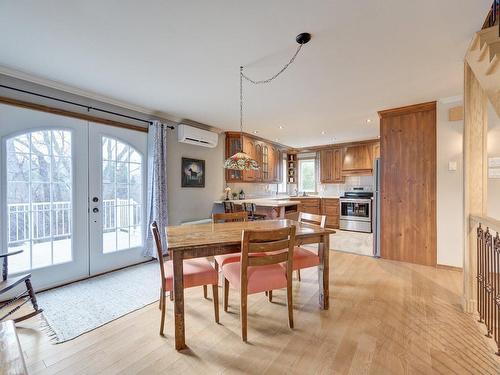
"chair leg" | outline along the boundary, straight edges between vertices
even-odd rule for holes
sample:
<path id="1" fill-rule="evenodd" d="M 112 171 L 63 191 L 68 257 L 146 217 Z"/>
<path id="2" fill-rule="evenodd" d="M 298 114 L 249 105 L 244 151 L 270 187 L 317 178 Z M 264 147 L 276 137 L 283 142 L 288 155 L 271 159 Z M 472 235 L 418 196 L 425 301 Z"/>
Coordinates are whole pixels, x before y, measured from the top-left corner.
<path id="1" fill-rule="evenodd" d="M 214 310 L 215 318 L 215 322 L 218 323 L 219 323 L 219 307 L 218 288 L 218 284 L 213 284 L 212 286 L 213 296 Z"/>
<path id="2" fill-rule="evenodd" d="M 292 284 L 291 279 L 287 281 L 287 298 L 288 316 L 289 326 L 292 330 L 294 328 L 293 315 L 293 309 L 292 290 Z"/>
<path id="3" fill-rule="evenodd" d="M 268 296 L 268 291 L 265 291 L 265 296 Z"/>
<path id="4" fill-rule="evenodd" d="M 208 298 L 207 293 L 207 285 L 203 285 L 203 290 L 204 298 L 206 299 Z"/>
<path id="5" fill-rule="evenodd" d="M 170 291 L 169 293 L 169 297 L 170 301 L 173 301 L 174 299 L 173 291 Z"/>
<path id="6" fill-rule="evenodd" d="M 228 310 L 228 306 L 229 288 L 229 283 L 227 279 L 225 277 L 224 280 L 224 296 L 223 307 L 225 312 L 229 311 Z"/>
<path id="7" fill-rule="evenodd" d="M 160 335 L 163 336 L 164 334 L 164 327 L 166 308 L 166 298 L 164 292 L 162 296 L 161 310 L 161 314 L 160 331 Z"/>
<path id="8" fill-rule="evenodd" d="M 162 301 L 163 289 L 164 288 L 160 287 L 159 302 L 159 309 L 161 310 L 162 305 Z"/>
<path id="9" fill-rule="evenodd" d="M 297 269 L 297 274 L 298 280 L 300 283 L 301 279 L 301 276 L 300 269 Z"/>
<path id="10" fill-rule="evenodd" d="M 268 296 L 269 302 L 272 302 L 272 290 L 268 291 Z"/>
<path id="11" fill-rule="evenodd" d="M 29 278 L 25 280 L 25 284 L 31 301 L 32 306 L 35 311 L 37 311 L 39 310 L 35 293 L 31 283 L 31 281 Z"/>
<path id="12" fill-rule="evenodd" d="M 247 288 L 243 288 L 240 292 L 240 314 L 241 328 L 242 340 L 247 343 Z"/>

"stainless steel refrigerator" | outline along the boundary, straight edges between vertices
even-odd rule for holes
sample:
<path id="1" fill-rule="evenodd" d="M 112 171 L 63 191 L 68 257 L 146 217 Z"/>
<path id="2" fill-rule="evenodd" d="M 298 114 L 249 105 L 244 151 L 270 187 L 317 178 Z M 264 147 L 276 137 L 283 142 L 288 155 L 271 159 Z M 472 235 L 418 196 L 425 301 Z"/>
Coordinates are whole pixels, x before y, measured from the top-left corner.
<path id="1" fill-rule="evenodd" d="M 373 181 L 374 190 L 373 201 L 374 199 L 372 220 L 373 236 L 373 255 L 376 257 L 380 257 L 380 236 L 381 232 L 380 227 L 381 220 L 380 219 L 381 215 L 380 211 L 381 199 L 380 184 L 381 180 L 380 173 L 380 157 L 374 160 L 373 174 L 374 182 Z"/>

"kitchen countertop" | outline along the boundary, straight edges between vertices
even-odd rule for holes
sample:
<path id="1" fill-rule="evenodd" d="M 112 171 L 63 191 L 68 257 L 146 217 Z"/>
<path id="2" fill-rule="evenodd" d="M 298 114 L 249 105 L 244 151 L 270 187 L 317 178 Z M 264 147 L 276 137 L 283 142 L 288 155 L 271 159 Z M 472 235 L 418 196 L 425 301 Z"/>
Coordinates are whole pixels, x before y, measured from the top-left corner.
<path id="1" fill-rule="evenodd" d="M 259 206 L 268 207 L 281 207 L 288 206 L 297 205 L 297 200 L 309 199 L 338 199 L 339 196 L 330 195 L 326 196 L 288 196 L 272 197 L 256 198 L 252 198 L 241 200 L 228 200 L 236 204 L 247 203 L 254 203 Z M 225 200 L 218 200 L 213 202 L 216 204 L 222 204 Z M 290 200 L 295 198 L 296 200 Z"/>
<path id="2" fill-rule="evenodd" d="M 292 201 L 287 199 L 265 198 L 254 198 L 256 199 L 233 200 L 229 200 L 235 204 L 250 203 L 254 203 L 258 206 L 265 207 L 279 207 L 294 206 L 298 204 L 297 201 Z M 225 201 L 221 200 L 217 200 L 219 201 L 214 201 L 215 204 L 221 204 Z"/>

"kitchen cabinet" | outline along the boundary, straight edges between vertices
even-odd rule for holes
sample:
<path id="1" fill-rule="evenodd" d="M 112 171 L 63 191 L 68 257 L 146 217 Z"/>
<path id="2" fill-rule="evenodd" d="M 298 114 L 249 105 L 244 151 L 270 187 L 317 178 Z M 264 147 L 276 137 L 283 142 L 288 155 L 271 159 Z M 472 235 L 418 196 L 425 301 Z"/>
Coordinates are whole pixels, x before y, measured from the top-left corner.
<path id="1" fill-rule="evenodd" d="M 367 144 L 357 144 L 345 147 L 343 150 L 342 161 L 342 176 L 372 175 L 373 163 L 373 143 L 369 143 Z"/>
<path id="2" fill-rule="evenodd" d="M 321 198 L 289 198 L 293 201 L 299 201 L 300 203 L 299 211 L 301 212 L 315 214 L 321 214 Z"/>
<path id="3" fill-rule="evenodd" d="M 338 198 L 322 198 L 321 203 L 321 209 L 322 215 L 326 215 L 326 227 L 334 229 L 339 229 L 340 211 L 340 202 Z"/>
<path id="4" fill-rule="evenodd" d="M 255 182 L 280 183 L 282 179 L 281 174 L 282 167 L 281 162 L 282 149 L 278 145 L 245 134 L 241 138 L 239 133 L 227 132 L 226 137 L 225 148 L 226 158 L 242 150 L 258 162 L 260 169 L 255 171 L 244 171 L 226 170 L 226 182 Z M 241 149 L 241 139 L 243 143 L 243 147 Z"/>
<path id="5" fill-rule="evenodd" d="M 321 183 L 342 183 L 346 180 L 342 174 L 342 149 L 338 148 L 334 149 L 328 149 L 320 151 L 320 179 Z"/>

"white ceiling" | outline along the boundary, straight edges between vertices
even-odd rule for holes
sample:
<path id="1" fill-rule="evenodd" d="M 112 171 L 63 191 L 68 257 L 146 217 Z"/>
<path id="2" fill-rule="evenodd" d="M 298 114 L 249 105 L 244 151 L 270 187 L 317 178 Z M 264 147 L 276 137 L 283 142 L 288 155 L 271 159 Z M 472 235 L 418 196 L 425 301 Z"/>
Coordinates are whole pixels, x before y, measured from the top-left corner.
<path id="1" fill-rule="evenodd" d="M 474 32 L 480 29 L 492 0 L 338 0 L 326 1 L 296 0 L 255 0 L 251 1 L 217 0 L 175 1 L 71 0 L 0 1 L 0 66 L 112 99 L 226 129 L 239 129 L 239 65 L 245 65 L 247 74 L 259 80 L 273 74 L 290 58 L 296 47 L 294 37 L 305 30 L 313 35 L 311 42 L 305 46 L 293 66 L 269 86 L 245 86 L 245 131 L 258 131 L 259 135 L 292 146 L 306 146 L 338 142 L 375 137 L 378 133 L 377 110 L 458 95 L 462 92 L 463 57 Z"/>

